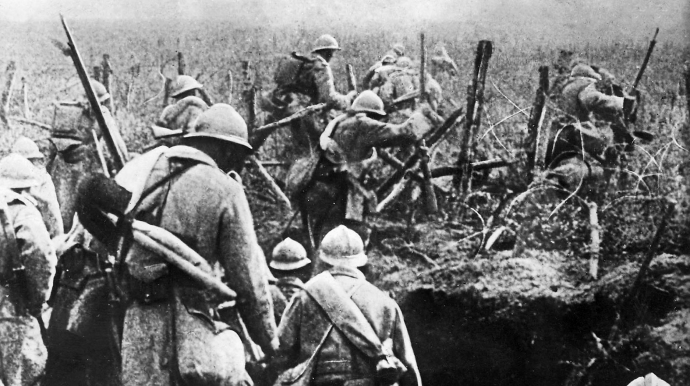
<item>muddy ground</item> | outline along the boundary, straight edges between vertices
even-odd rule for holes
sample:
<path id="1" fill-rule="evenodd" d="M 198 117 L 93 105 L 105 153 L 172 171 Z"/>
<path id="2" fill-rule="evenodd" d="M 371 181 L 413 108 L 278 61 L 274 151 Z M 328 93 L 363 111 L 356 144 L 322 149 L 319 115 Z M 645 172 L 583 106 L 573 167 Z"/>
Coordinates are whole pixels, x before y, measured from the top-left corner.
<path id="1" fill-rule="evenodd" d="M 530 249 L 518 256 L 512 256 L 512 250 L 484 252 L 473 258 L 475 243 L 461 239 L 472 232 L 468 229 L 459 230 L 439 220 L 418 223 L 409 229 L 400 220 L 377 219 L 369 253 L 370 263 L 366 273 L 370 281 L 391 294 L 401 306 L 425 383 L 430 385 L 507 386 L 563 385 L 624 386 L 638 376 L 653 372 L 673 385 L 690 385 L 690 258 L 686 255 L 661 254 L 655 257 L 648 275 L 636 298 L 626 310 L 621 308 L 638 272 L 644 255 L 643 251 L 602 264 L 602 274 L 596 282 L 588 279 L 586 258 L 576 253 Z M 268 255 L 286 227 L 293 213 L 266 203 L 253 205 L 260 241 Z M 299 238 L 297 216 L 287 233 Z"/>

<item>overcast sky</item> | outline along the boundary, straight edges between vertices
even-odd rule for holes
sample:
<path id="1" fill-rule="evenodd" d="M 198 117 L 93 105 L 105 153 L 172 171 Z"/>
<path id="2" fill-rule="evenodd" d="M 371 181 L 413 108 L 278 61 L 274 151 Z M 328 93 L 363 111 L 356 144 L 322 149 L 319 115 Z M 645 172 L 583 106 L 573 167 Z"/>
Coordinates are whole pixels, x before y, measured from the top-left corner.
<path id="1" fill-rule="evenodd" d="M 0 0 L 0 19 L 15 21 L 40 20 L 55 20 L 61 11 L 70 19 L 123 19 L 127 20 L 172 19 L 202 20 L 207 19 L 242 20 L 246 24 L 271 26 L 289 23 L 309 24 L 338 22 L 383 23 L 393 25 L 398 23 L 428 25 L 440 21 L 464 23 L 477 22 L 488 28 L 494 21 L 498 24 L 513 21 L 517 23 L 543 25 L 545 31 L 566 28 L 584 32 L 597 31 L 608 28 L 648 38 L 648 32 L 658 25 L 667 36 L 681 37 L 688 41 L 687 29 L 690 22 L 690 0 Z"/>

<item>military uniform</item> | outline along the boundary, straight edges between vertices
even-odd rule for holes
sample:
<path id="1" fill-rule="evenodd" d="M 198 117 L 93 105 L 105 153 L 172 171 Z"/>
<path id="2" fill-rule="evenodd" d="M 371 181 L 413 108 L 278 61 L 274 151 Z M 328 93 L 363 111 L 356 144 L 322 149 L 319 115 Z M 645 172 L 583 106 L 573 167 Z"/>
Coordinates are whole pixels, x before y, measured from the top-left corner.
<path id="1" fill-rule="evenodd" d="M 392 102 L 397 99 L 420 89 L 420 79 L 419 70 L 412 67 L 409 58 L 402 57 L 395 64 L 381 67 L 377 69 L 370 83 L 370 88 L 382 99 L 387 110 L 392 110 L 391 121 L 398 122 L 410 117 L 417 106 L 416 102 L 418 98 L 411 99 L 407 102 L 397 104 L 394 109 L 391 109 Z M 427 72 L 425 89 L 426 89 L 429 104 L 432 110 L 436 111 L 442 99 L 442 90 L 439 84 Z"/>
<path id="2" fill-rule="evenodd" d="M 157 124 L 171 130 L 180 130 L 184 134 L 193 131 L 195 122 L 198 116 L 210 107 L 200 98 L 195 96 L 189 96 L 179 100 L 174 104 L 167 106 L 162 112 Z"/>
<path id="3" fill-rule="evenodd" d="M 590 66 L 579 65 L 574 68 L 569 81 L 563 89 L 561 101 L 561 108 L 566 115 L 554 121 L 552 125 L 546 156 L 546 164 L 552 167 L 561 168 L 569 186 L 574 187 L 578 185 L 581 178 L 592 177 L 599 178 L 603 172 L 602 165 L 591 163 L 593 156 L 602 159 L 609 159 L 612 153 L 606 151 L 615 143 L 630 142 L 631 138 L 625 127 L 618 123 L 618 119 L 623 112 L 624 98 L 605 94 L 596 89 L 596 84 L 600 77 Z M 597 114 L 607 119 L 612 125 L 598 126 L 592 123 L 593 114 Z M 586 162 L 590 165 L 585 165 L 581 157 L 584 149 Z"/>
<path id="4" fill-rule="evenodd" d="M 285 367 L 293 367 L 307 361 L 313 361 L 309 377 L 311 385 L 359 385 L 376 386 L 396 382 L 401 386 L 421 386 L 421 380 L 407 330 L 399 307 L 392 299 L 367 281 L 357 267 L 366 263 L 362 242 L 354 232 L 342 226 L 335 229 L 324 238 L 322 245 L 321 258 L 329 264 L 328 273 L 334 280 L 323 291 L 323 273 L 306 283 L 306 289 L 296 294 L 285 313 L 278 330 L 278 336 L 280 343 L 279 358 L 286 360 Z M 384 382 L 380 377 L 381 357 L 372 357 L 369 351 L 361 348 L 382 345 L 387 352 L 386 361 L 394 359 L 403 364 L 406 369 L 397 379 Z M 375 334 L 374 340 L 379 342 L 370 342 L 366 332 L 358 328 L 352 317 L 340 303 L 335 290 L 341 291 L 349 296 Z M 322 305 L 324 300 L 336 310 L 341 310 L 345 320 L 336 321 Z M 340 241 L 334 246 L 330 236 L 334 234 L 344 234 L 343 230 L 349 232 L 345 235 L 353 240 Z M 339 256 L 333 256 L 333 251 L 338 251 Z M 336 328 L 329 328 L 334 323 Z"/>
<path id="5" fill-rule="evenodd" d="M 417 139 L 415 120 L 411 119 L 400 125 L 385 123 L 368 117 L 363 113 L 349 113 L 338 118 L 331 136 L 333 146 L 326 149 L 325 156 L 317 167 L 309 187 L 301 198 L 302 205 L 310 214 L 314 220 L 314 235 L 320 238 L 322 232 L 336 225 L 346 222 L 352 227 L 358 227 L 357 231 L 366 239 L 367 230 L 362 228 L 367 215 L 375 212 L 376 200 L 374 193 L 361 186 L 362 180 L 376 158 L 375 147 L 389 147 L 413 144 Z"/>
<path id="6" fill-rule="evenodd" d="M 65 228 L 71 229 L 73 217 L 76 211 L 75 204 L 75 189 L 84 178 L 92 174 L 103 172 L 103 167 L 96 150 L 96 143 L 91 129 L 95 128 L 98 138 L 98 144 L 104 151 L 108 168 L 112 170 L 112 156 L 102 137 L 101 131 L 95 119 L 88 108 L 84 108 L 76 121 L 68 127 L 55 127 L 51 135 L 51 140 L 54 145 L 58 155 L 54 160 L 48 171 L 53 179 L 58 200 L 62 214 L 62 220 Z M 104 116 L 110 128 L 118 151 L 125 161 L 129 158 L 127 148 L 116 123 L 106 106 L 100 106 Z"/>
<path id="7" fill-rule="evenodd" d="M 312 114 L 292 123 L 290 127 L 293 139 L 297 146 L 294 150 L 298 155 L 306 154 L 318 144 L 318 139 L 329 117 L 328 110 L 343 110 L 349 107 L 352 95 L 343 95 L 336 91 L 332 70 L 328 62 L 318 54 L 314 54 L 309 58 L 291 59 L 281 62 L 275 76 L 276 88 L 270 93 L 263 96 L 263 109 L 271 112 L 267 122 L 276 121 L 289 116 L 311 105 L 322 103 L 327 103 L 327 109 L 317 114 Z M 252 142 L 256 148 L 266 138 L 258 139 L 253 138 Z"/>
<path id="8" fill-rule="evenodd" d="M 32 315 L 40 317 L 41 310 L 51 291 L 52 280 L 55 273 L 56 258 L 49 236 L 39 212 L 28 198 L 7 189 L 0 188 L 0 198 L 6 206 L 3 210 L 10 229 L 6 229 L 0 241 L 3 252 L 0 265 L 0 373 L 5 386 L 23 386 L 35 383 L 43 372 L 47 358 L 47 351 L 42 339 L 38 322 Z M 25 289 L 20 289 L 21 285 L 12 286 L 13 276 L 13 265 L 24 266 Z M 12 249 L 17 248 L 19 262 L 11 262 Z M 16 239 L 16 247 L 10 246 L 15 242 L 12 238 Z"/>
<path id="9" fill-rule="evenodd" d="M 238 308 L 245 321 L 253 340 L 266 350 L 270 349 L 275 329 L 275 323 L 265 271 L 265 262 L 254 233 L 251 215 L 241 183 L 236 179 L 223 174 L 210 157 L 194 148 L 179 146 L 166 150 L 155 162 L 145 184 L 145 189 L 183 165 L 193 165 L 162 188 L 144 198 L 136 217 L 159 226 L 173 233 L 205 258 L 212 266 L 218 262 L 224 269 L 227 281 L 238 294 Z M 161 272 L 160 260 L 154 256 L 148 257 L 135 243 L 125 259 L 130 275 L 130 293 L 134 300 L 127 309 L 124 323 L 122 349 L 122 376 L 124 385 L 139 385 L 144 384 L 167 385 L 174 384 L 174 358 L 171 337 L 174 332 L 170 310 L 178 298 L 187 310 L 211 319 L 210 311 L 218 302 L 183 275 L 172 270 Z M 137 179 L 130 176 L 142 173 L 143 164 L 150 161 L 146 154 L 130 162 L 116 178 L 125 188 Z M 145 281 L 139 274 L 146 271 L 154 275 Z"/>

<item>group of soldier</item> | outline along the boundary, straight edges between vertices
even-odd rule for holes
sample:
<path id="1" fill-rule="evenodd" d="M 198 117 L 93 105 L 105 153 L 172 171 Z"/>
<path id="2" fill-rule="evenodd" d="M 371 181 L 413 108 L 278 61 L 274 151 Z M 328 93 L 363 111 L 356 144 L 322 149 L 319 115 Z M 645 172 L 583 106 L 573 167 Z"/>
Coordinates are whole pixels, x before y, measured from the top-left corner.
<path id="1" fill-rule="evenodd" d="M 111 155 L 87 106 L 81 116 L 89 124 L 54 131 L 50 145 L 43 152 L 29 138 L 20 138 L 0 165 L 2 240 L 0 322 L 0 384 L 11 385 L 48 384 L 109 384 L 142 385 L 281 383 L 326 386 L 421 385 L 420 375 L 400 308 L 392 299 L 367 281 L 360 269 L 367 264 L 366 247 L 370 233 L 367 217 L 376 212 L 376 196 L 361 184 L 381 148 L 416 144 L 437 120 L 443 100 L 439 84 L 425 74 L 426 93 L 419 94 L 420 71 L 398 43 L 371 68 L 363 81 L 367 91 L 338 93 L 329 62 L 340 47 L 330 34 L 317 38 L 310 56 L 296 54 L 282 63 L 275 76 L 276 88 L 262 96 L 261 106 L 269 113 L 268 121 L 279 121 L 315 104 L 326 104 L 321 111 L 290 122 L 295 154 L 305 158 L 296 161 L 288 174 L 287 189 L 303 213 L 308 234 L 306 246 L 288 237 L 274 247 L 268 264 L 257 239 L 240 175 L 247 159 L 267 138 L 249 136 L 246 122 L 232 106 L 220 103 L 209 106 L 197 93 L 203 86 L 190 76 L 179 76 L 170 87 L 174 103 L 164 109 L 153 130 L 158 142 L 150 151 L 130 159 L 120 171 L 114 170 Z M 594 87 L 602 76 L 585 63 L 574 65 L 561 95 L 565 118 L 552 131 L 547 157 L 554 173 L 564 185 L 596 174 L 584 156 L 611 161 L 610 142 L 633 143 L 625 127 L 603 128 L 591 124 L 592 114 L 618 115 L 631 108 L 626 96 L 607 95 Z M 141 240 L 141 224 L 165 231 L 165 246 L 152 247 Z M 106 107 L 101 106 L 120 156 L 129 160 L 129 154 Z M 101 84 L 91 81 L 101 104 L 110 97 Z M 192 268 L 161 257 L 171 253 L 182 257 Z M 74 199 L 68 203 L 58 192 L 69 188 Z M 234 298 L 213 289 L 225 285 L 231 288 Z M 67 180 L 54 174 L 60 168 L 71 170 Z M 57 180 L 54 186 L 46 167 Z"/>

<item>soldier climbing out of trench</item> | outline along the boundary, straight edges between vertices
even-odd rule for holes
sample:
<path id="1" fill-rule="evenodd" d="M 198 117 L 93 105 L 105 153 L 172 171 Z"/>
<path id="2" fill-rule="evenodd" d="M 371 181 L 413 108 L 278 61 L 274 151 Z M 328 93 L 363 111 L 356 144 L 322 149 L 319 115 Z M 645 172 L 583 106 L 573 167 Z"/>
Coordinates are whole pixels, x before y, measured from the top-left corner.
<path id="1" fill-rule="evenodd" d="M 402 146 L 415 143 L 422 137 L 418 127 L 428 126 L 427 116 L 415 115 L 400 125 L 380 122 L 386 115 L 382 100 L 372 91 L 366 90 L 357 97 L 348 112 L 339 116 L 329 123 L 320 139 L 320 147 L 322 154 L 317 163 L 313 164 L 304 163 L 299 160 L 291 167 L 287 177 L 287 191 L 298 203 L 313 249 L 317 246 L 315 241 L 321 239 L 322 235 L 337 226 L 344 224 L 354 229 L 367 244 L 371 230 L 366 221 L 367 217 L 376 212 L 377 196 L 363 185 L 363 180 L 376 158 L 375 147 L 387 147 Z"/>
<path id="2" fill-rule="evenodd" d="M 633 138 L 624 123 L 624 116 L 632 115 L 638 100 L 633 96 L 622 97 L 604 94 L 596 89 L 596 84 L 602 77 L 589 65 L 579 64 L 572 69 L 569 80 L 563 89 L 561 107 L 565 114 L 552 123 L 546 154 L 545 163 L 550 170 L 549 175 L 555 178 L 563 187 L 573 190 L 583 181 L 583 185 L 590 183 L 595 184 L 589 186 L 589 193 L 596 193 L 596 182 L 602 181 L 610 169 L 618 165 L 621 151 L 631 151 L 633 147 Z M 602 127 L 595 126 L 592 122 L 593 113 L 607 118 L 609 125 Z"/>
<path id="3" fill-rule="evenodd" d="M 334 111 L 347 109 L 355 96 L 357 91 L 352 91 L 347 94 L 341 94 L 336 90 L 332 70 L 329 63 L 336 51 L 342 50 L 335 38 L 330 35 L 322 35 L 314 42 L 311 57 L 307 57 L 293 52 L 291 58 L 285 60 L 280 63 L 274 77 L 276 85 L 274 90 L 261 96 L 261 105 L 264 110 L 270 112 L 266 122 L 273 122 L 289 116 L 311 105 L 326 103 L 328 107 L 319 114 L 314 114 L 304 117 L 291 123 L 290 128 L 295 146 L 292 154 L 297 156 L 307 154 L 318 146 L 319 138 L 327 122 L 335 115 Z M 251 138 L 251 143 L 254 148 L 259 148 L 266 138 L 265 136 Z"/>
<path id="4" fill-rule="evenodd" d="M 398 58 L 404 57 L 405 53 L 405 47 L 400 43 L 395 43 L 389 51 L 384 54 L 381 59 L 373 64 L 368 70 L 363 79 L 363 84 L 366 89 L 371 89 L 371 85 L 370 83 L 372 79 L 376 73 L 376 70 L 384 66 L 391 65 L 395 64 Z"/>

